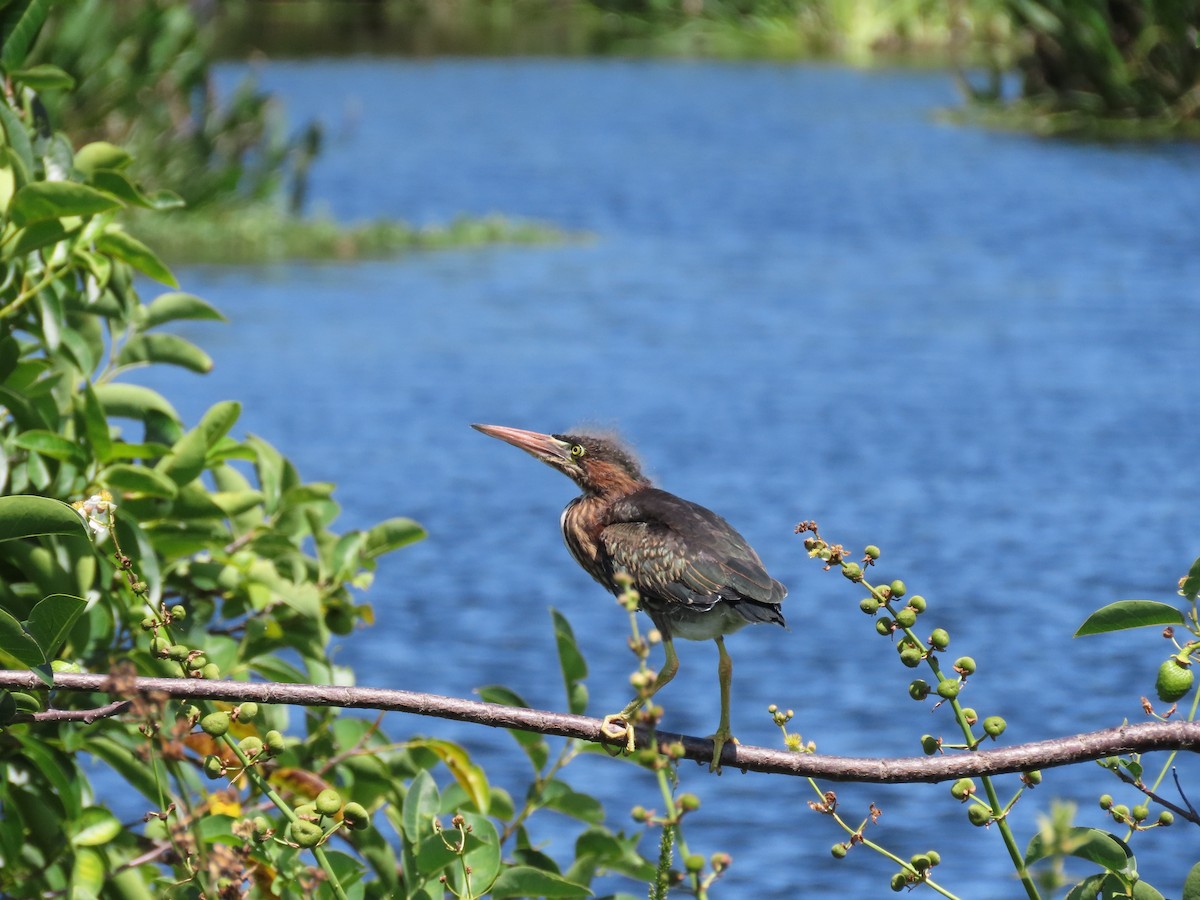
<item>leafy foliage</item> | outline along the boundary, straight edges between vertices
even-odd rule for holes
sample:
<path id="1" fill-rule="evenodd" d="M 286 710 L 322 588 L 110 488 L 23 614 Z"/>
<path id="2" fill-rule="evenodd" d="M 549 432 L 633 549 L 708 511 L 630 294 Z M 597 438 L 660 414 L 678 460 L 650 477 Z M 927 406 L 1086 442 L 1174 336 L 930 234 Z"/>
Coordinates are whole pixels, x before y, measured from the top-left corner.
<path id="1" fill-rule="evenodd" d="M 51 5 L 34 0 L 0 7 L 4 67 L 14 89 L 0 101 L 0 633 L 0 667 L 34 670 L 49 684 L 55 669 L 109 673 L 118 687 L 131 675 L 353 684 L 353 673 L 328 661 L 330 639 L 372 621 L 372 608 L 358 600 L 381 557 L 424 537 L 419 524 L 398 516 L 363 530 L 337 531 L 333 485 L 305 482 L 285 455 L 258 436 L 238 436 L 239 403 L 217 402 L 195 423 L 184 422 L 167 397 L 125 379 L 134 367 L 172 365 L 203 374 L 212 366 L 207 353 L 169 329 L 180 321 L 221 319 L 211 304 L 184 292 L 155 252 L 125 232 L 117 217 L 133 206 L 155 214 L 179 201 L 139 187 L 135 155 L 104 139 L 79 146 L 51 128 L 38 88 L 64 89 L 71 77 L 47 64 L 27 68 L 25 54 Z M 94 896 L 278 896 L 281 885 L 298 885 L 317 896 L 432 898 L 449 886 L 461 895 L 589 897 L 593 879 L 607 871 L 647 879 L 654 869 L 637 851 L 639 838 L 605 828 L 603 808 L 562 781 L 562 769 L 580 750 L 569 741 L 553 759 L 544 738 L 518 737 L 531 763 L 531 783 L 523 805 L 496 786 L 462 746 L 432 738 L 389 739 L 378 722 L 313 708 L 297 722 L 279 707 L 172 701 L 130 693 L 123 703 L 43 691 L 0 691 L 0 894 L 7 897 Z M 579 824 L 566 867 L 532 845 L 525 822 L 545 809 Z M 124 783 L 146 810 L 144 826 L 122 823 L 90 786 L 97 766 L 105 784 Z M 565 619 L 554 622 L 573 708 L 583 709 L 586 671 Z M 148 303 L 140 299 L 137 272 L 169 288 Z M 179 7 L 156 7 L 166 29 Z M 520 698 L 497 687 L 490 696 L 515 703 Z"/>

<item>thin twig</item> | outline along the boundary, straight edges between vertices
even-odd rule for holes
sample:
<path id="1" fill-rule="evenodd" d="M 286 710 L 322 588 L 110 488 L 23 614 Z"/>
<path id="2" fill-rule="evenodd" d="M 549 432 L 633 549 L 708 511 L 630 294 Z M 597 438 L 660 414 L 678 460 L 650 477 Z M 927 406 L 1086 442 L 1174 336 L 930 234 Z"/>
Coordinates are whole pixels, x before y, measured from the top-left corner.
<path id="1" fill-rule="evenodd" d="M 1200 722 L 1141 723 L 973 753 L 888 759 L 835 757 L 726 743 L 720 762 L 728 768 L 848 782 L 883 783 L 937 782 L 956 778 L 1003 774 L 1062 766 L 1116 755 L 1176 749 L 1200 752 Z M 136 677 L 128 680 L 127 690 L 154 692 L 176 698 L 373 709 L 436 717 L 623 746 L 625 739 L 606 736 L 600 719 L 400 690 L 265 682 L 240 682 L 197 679 Z M 685 758 L 708 764 L 714 747 L 710 739 L 660 731 L 653 735 L 639 726 L 635 733 L 640 747 L 654 739 L 661 749 L 680 744 Z M 107 675 L 54 673 L 54 690 L 117 693 Z M 33 672 L 0 670 L 0 688 L 38 690 L 45 687 Z"/>
<path id="2" fill-rule="evenodd" d="M 1200 824 L 1200 818 L 1193 809 L 1183 807 L 1163 797 L 1147 786 L 1127 773 L 1115 768 L 1114 773 L 1120 780 L 1142 792 L 1145 796 L 1194 824 Z M 1183 800 L 1187 802 L 1186 795 Z"/>
<path id="3" fill-rule="evenodd" d="M 26 719 L 39 722 L 52 721 L 81 721 L 86 724 L 90 724 L 98 719 L 119 715 L 127 710 L 133 704 L 128 700 L 117 700 L 97 708 L 82 710 L 49 709 L 31 714 Z"/>

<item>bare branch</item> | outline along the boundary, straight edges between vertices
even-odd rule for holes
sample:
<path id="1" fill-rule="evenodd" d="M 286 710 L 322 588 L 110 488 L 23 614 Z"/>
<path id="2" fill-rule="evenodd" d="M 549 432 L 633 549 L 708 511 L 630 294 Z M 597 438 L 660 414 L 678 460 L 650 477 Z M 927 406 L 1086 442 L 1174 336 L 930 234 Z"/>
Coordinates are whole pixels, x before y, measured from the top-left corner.
<path id="1" fill-rule="evenodd" d="M 834 757 L 727 744 L 720 760 L 727 767 L 766 773 L 814 777 L 832 781 L 883 783 L 936 782 L 954 778 L 1002 774 L 1055 767 L 1122 754 L 1167 750 L 1200 751 L 1200 722 L 1153 723 L 1129 725 L 1032 743 L 970 753 L 890 759 Z M 176 698 L 371 709 L 409 713 L 567 737 L 598 743 L 623 745 L 623 739 L 615 740 L 603 734 L 600 720 L 589 717 L 506 706 L 418 692 L 357 687 L 140 677 L 127 680 L 130 687 L 141 693 L 151 692 Z M 54 689 L 117 694 L 113 681 L 106 675 L 54 673 Z M 706 764 L 711 760 L 712 742 L 708 739 L 659 731 L 654 736 L 660 748 L 680 743 L 686 757 Z M 32 671 L 0 671 L 0 688 L 35 690 L 45 687 Z M 652 735 L 639 727 L 638 743 L 645 747 Z"/>
<path id="2" fill-rule="evenodd" d="M 132 704 L 127 700 L 117 700 L 103 706 L 92 709 L 78 710 L 49 709 L 30 714 L 26 719 L 40 722 L 51 721 L 81 721 L 88 725 L 100 718 L 104 718 L 119 715 L 127 710 Z"/>

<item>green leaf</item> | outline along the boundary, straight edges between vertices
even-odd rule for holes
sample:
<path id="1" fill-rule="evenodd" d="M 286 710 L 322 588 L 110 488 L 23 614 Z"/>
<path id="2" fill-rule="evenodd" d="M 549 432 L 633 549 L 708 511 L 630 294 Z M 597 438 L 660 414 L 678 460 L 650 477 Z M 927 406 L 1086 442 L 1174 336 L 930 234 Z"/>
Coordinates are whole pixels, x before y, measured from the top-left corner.
<path id="1" fill-rule="evenodd" d="M 458 745 L 448 741 L 436 739 L 418 739 L 410 742 L 410 746 L 424 748 L 434 753 L 448 769 L 480 813 L 487 814 L 490 807 L 490 788 L 485 771 L 471 760 L 467 751 Z"/>
<path id="2" fill-rule="evenodd" d="M 491 894 L 493 900 L 528 897 L 557 898 L 589 897 L 593 895 L 589 889 L 581 885 L 571 882 L 560 876 L 535 868 L 524 866 L 514 866 L 504 870 L 492 885 Z"/>
<path id="3" fill-rule="evenodd" d="M 112 439 L 104 409 L 91 383 L 85 382 L 79 403 L 84 425 L 84 432 L 98 462 L 106 462 L 112 455 Z"/>
<path id="4" fill-rule="evenodd" d="M 109 766 L 128 784 L 148 799 L 151 803 L 158 804 L 161 798 L 161 785 L 155 776 L 155 766 L 162 764 L 148 765 L 145 761 L 140 759 L 129 749 L 108 736 L 90 733 L 86 743 L 86 752 L 97 758 Z"/>
<path id="5" fill-rule="evenodd" d="M 89 847 L 80 847 L 75 854 L 72 866 L 69 894 L 71 900 L 98 900 L 106 878 L 106 871 L 103 855 Z"/>
<path id="6" fill-rule="evenodd" d="M 1180 900 L 1200 900 L 1200 863 L 1196 863 L 1189 871 L 1185 879 Z"/>
<path id="7" fill-rule="evenodd" d="M 23 496 L 0 497 L 0 541 L 55 534 L 82 536 L 87 537 L 89 533 L 81 515 L 72 507 L 51 497 Z"/>
<path id="8" fill-rule="evenodd" d="M 1193 563 L 1185 579 L 1181 589 L 1184 596 L 1190 601 L 1195 601 L 1200 593 L 1200 558 L 1197 558 Z"/>
<path id="9" fill-rule="evenodd" d="M 11 150 L 8 159 L 20 172 L 17 178 L 17 184 L 27 182 L 34 168 L 34 160 L 31 142 L 24 124 L 8 103 L 0 103 L 0 119 Z M 8 24 L 8 14 L 0 12 L 0 29 Z M 5 47 L 4 33 L 0 32 L 0 47 Z M 4 63 L 0 62 L 0 68 Z"/>
<path id="10" fill-rule="evenodd" d="M 552 608 L 551 610 L 561 671 L 563 676 L 569 708 L 572 713 L 581 714 L 586 710 L 588 695 L 586 685 L 582 683 L 587 676 L 587 665 L 577 646 L 573 632 L 569 623 L 561 613 Z"/>
<path id="11" fill-rule="evenodd" d="M 36 641 L 47 659 L 53 659 L 61 647 L 74 623 L 88 606 L 82 598 L 66 594 L 52 594 L 39 601 L 34 607 L 25 625 L 28 632 Z"/>
<path id="12" fill-rule="evenodd" d="M 413 520 L 401 517 L 389 519 L 376 525 L 368 530 L 362 552 L 364 558 L 371 559 L 418 541 L 426 536 L 425 530 Z"/>
<path id="13" fill-rule="evenodd" d="M 426 770 L 421 770 L 412 780 L 409 786 L 403 803 L 402 826 L 405 838 L 411 844 L 415 846 L 432 833 L 432 820 L 438 811 L 440 798 L 436 783 Z"/>
<path id="14" fill-rule="evenodd" d="M 13 255 L 18 256 L 24 256 L 46 246 L 60 242 L 77 228 L 67 229 L 57 218 L 33 223 L 17 232 L 16 240 L 13 246 Z"/>
<path id="15" fill-rule="evenodd" d="M 69 824 L 68 832 L 72 846 L 79 847 L 93 847 L 110 843 L 121 833 L 122 825 L 113 814 L 106 809 L 94 806 L 85 808 L 79 816 Z"/>
<path id="16" fill-rule="evenodd" d="M 200 348 L 183 338 L 173 334 L 137 334 L 123 346 L 118 358 L 119 365 L 150 364 L 164 364 L 175 365 L 202 374 L 208 373 L 213 367 L 212 359 Z"/>
<path id="17" fill-rule="evenodd" d="M 205 434 L 199 426 L 185 433 L 174 445 L 168 455 L 161 460 L 155 467 L 157 471 L 173 480 L 178 485 L 186 485 L 199 476 L 204 467 L 207 445 Z"/>
<path id="18" fill-rule="evenodd" d="M 241 405 L 234 401 L 223 401 L 215 404 L 206 411 L 197 427 L 204 435 L 207 448 L 211 449 L 226 435 L 236 422 L 241 412 Z"/>
<path id="19" fill-rule="evenodd" d="M 54 459 L 82 464 L 84 460 L 81 450 L 76 443 L 50 431 L 42 430 L 32 430 L 18 434 L 13 442 L 16 446 L 39 453 Z"/>
<path id="20" fill-rule="evenodd" d="M 12 80 L 22 83 L 36 91 L 42 91 L 54 89 L 72 89 L 75 85 L 75 79 L 59 67 L 49 64 L 40 64 L 31 67 L 20 69 L 11 73 Z"/>
<path id="21" fill-rule="evenodd" d="M 162 415 L 174 422 L 179 422 L 179 415 L 170 403 L 159 393 L 149 388 L 138 385 L 119 383 L 108 383 L 96 386 L 96 394 L 108 415 L 145 421 L 151 415 Z"/>
<path id="22" fill-rule="evenodd" d="M 214 307 L 194 295 L 181 292 L 167 292 L 158 296 L 144 308 L 145 316 L 142 327 L 148 329 L 173 321 L 184 320 L 210 320 L 225 321 L 225 317 Z"/>
<path id="23" fill-rule="evenodd" d="M 42 735 L 35 736 L 14 729 L 7 734 L 21 745 L 15 756 L 21 767 L 28 771 L 35 770 L 54 787 L 53 796 L 61 805 L 67 818 L 75 818 L 82 813 L 81 796 L 82 780 L 67 754 L 56 750 L 46 743 Z M 9 766 L 14 765 L 14 760 L 10 759 Z"/>
<path id="24" fill-rule="evenodd" d="M 131 155 L 124 149 L 107 141 L 95 141 L 82 147 L 75 153 L 74 160 L 75 167 L 86 175 L 90 175 L 98 169 L 122 169 L 128 166 L 132 161 Z"/>
<path id="25" fill-rule="evenodd" d="M 148 276 L 177 289 L 179 284 L 169 269 L 153 251 L 140 241 L 115 226 L 111 226 L 96 240 L 96 248 L 124 261 Z"/>
<path id="26" fill-rule="evenodd" d="M 23 665 L 31 669 L 44 664 L 47 660 L 37 641 L 30 635 L 14 617 L 4 610 L 0 608 L 0 653 L 6 653 Z"/>
<path id="27" fill-rule="evenodd" d="M 119 208 L 123 205 L 116 197 L 82 184 L 63 181 L 30 182 L 17 190 L 10 205 L 10 217 L 19 228 L 33 223 L 59 219 L 72 216 L 89 216 Z"/>
<path id="28" fill-rule="evenodd" d="M 543 735 L 518 729 L 507 729 L 528 756 L 535 771 L 540 773 L 548 760 L 549 754 L 549 747 Z M 489 685 L 479 689 L 478 693 L 483 701 L 513 707 L 529 708 L 528 704 L 520 695 L 506 687 L 499 685 Z"/>
<path id="29" fill-rule="evenodd" d="M 1024 861 L 1027 866 L 1037 861 L 1062 852 L 1094 863 L 1111 872 L 1128 875 L 1132 869 L 1133 856 L 1126 844 L 1115 836 L 1097 829 L 1085 827 L 1072 827 L 1064 837 L 1057 837 L 1049 841 L 1040 833 L 1034 836 L 1028 845 Z"/>
<path id="30" fill-rule="evenodd" d="M 178 486 L 170 477 L 152 468 L 122 463 L 116 463 L 99 472 L 97 479 L 99 483 L 113 490 L 125 494 L 139 494 L 166 499 L 174 499 L 178 493 Z"/>
<path id="31" fill-rule="evenodd" d="M 0 67 L 5 71 L 12 71 L 19 68 L 24 62 L 29 49 L 46 19 L 54 0 L 25 0 L 0 5 Z"/>
<path id="32" fill-rule="evenodd" d="M 1148 600 L 1121 600 L 1105 606 L 1091 614 L 1081 625 L 1075 633 L 1075 637 L 1092 635 L 1149 626 L 1181 625 L 1185 622 L 1182 614 L 1176 607 L 1158 601 Z"/>
<path id="33" fill-rule="evenodd" d="M 566 783 L 558 780 L 552 780 L 544 786 L 542 802 L 545 807 L 593 825 L 601 824 L 604 819 L 604 810 L 600 801 L 589 795 L 577 792 Z"/>
<path id="34" fill-rule="evenodd" d="M 471 888 L 474 895 L 483 896 L 501 871 L 501 844 L 499 834 L 493 822 L 486 815 L 470 812 L 463 813 L 467 825 L 480 844 L 463 855 L 463 865 L 467 867 L 471 873 Z M 461 869 L 454 870 L 456 875 L 461 875 Z M 464 890 L 463 897 L 468 893 Z"/>

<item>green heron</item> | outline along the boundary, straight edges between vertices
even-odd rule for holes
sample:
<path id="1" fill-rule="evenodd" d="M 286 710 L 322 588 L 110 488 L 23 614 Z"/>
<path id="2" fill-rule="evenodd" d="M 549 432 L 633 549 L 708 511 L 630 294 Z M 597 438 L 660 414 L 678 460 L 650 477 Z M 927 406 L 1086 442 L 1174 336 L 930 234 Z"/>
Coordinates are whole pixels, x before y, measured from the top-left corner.
<path id="1" fill-rule="evenodd" d="M 724 637 L 750 623 L 785 624 L 780 605 L 788 590 L 768 575 L 758 555 L 731 525 L 712 511 L 653 486 L 630 451 L 610 437 L 587 433 L 550 435 L 503 426 L 475 424 L 474 429 L 518 447 L 571 478 L 584 492 L 567 505 L 560 520 L 565 543 L 576 560 L 592 577 L 617 596 L 625 591 L 621 581 L 631 581 L 639 596 L 640 608 L 647 613 L 662 636 L 665 660 L 647 694 L 633 699 L 620 713 L 605 717 L 603 729 L 610 737 L 625 737 L 627 752 L 634 749 L 633 715 L 676 675 L 679 663 L 672 639 L 715 640 L 718 649 L 721 708 L 711 767 L 717 770 L 724 744 L 731 740 L 729 704 L 732 663 L 724 644 Z"/>

